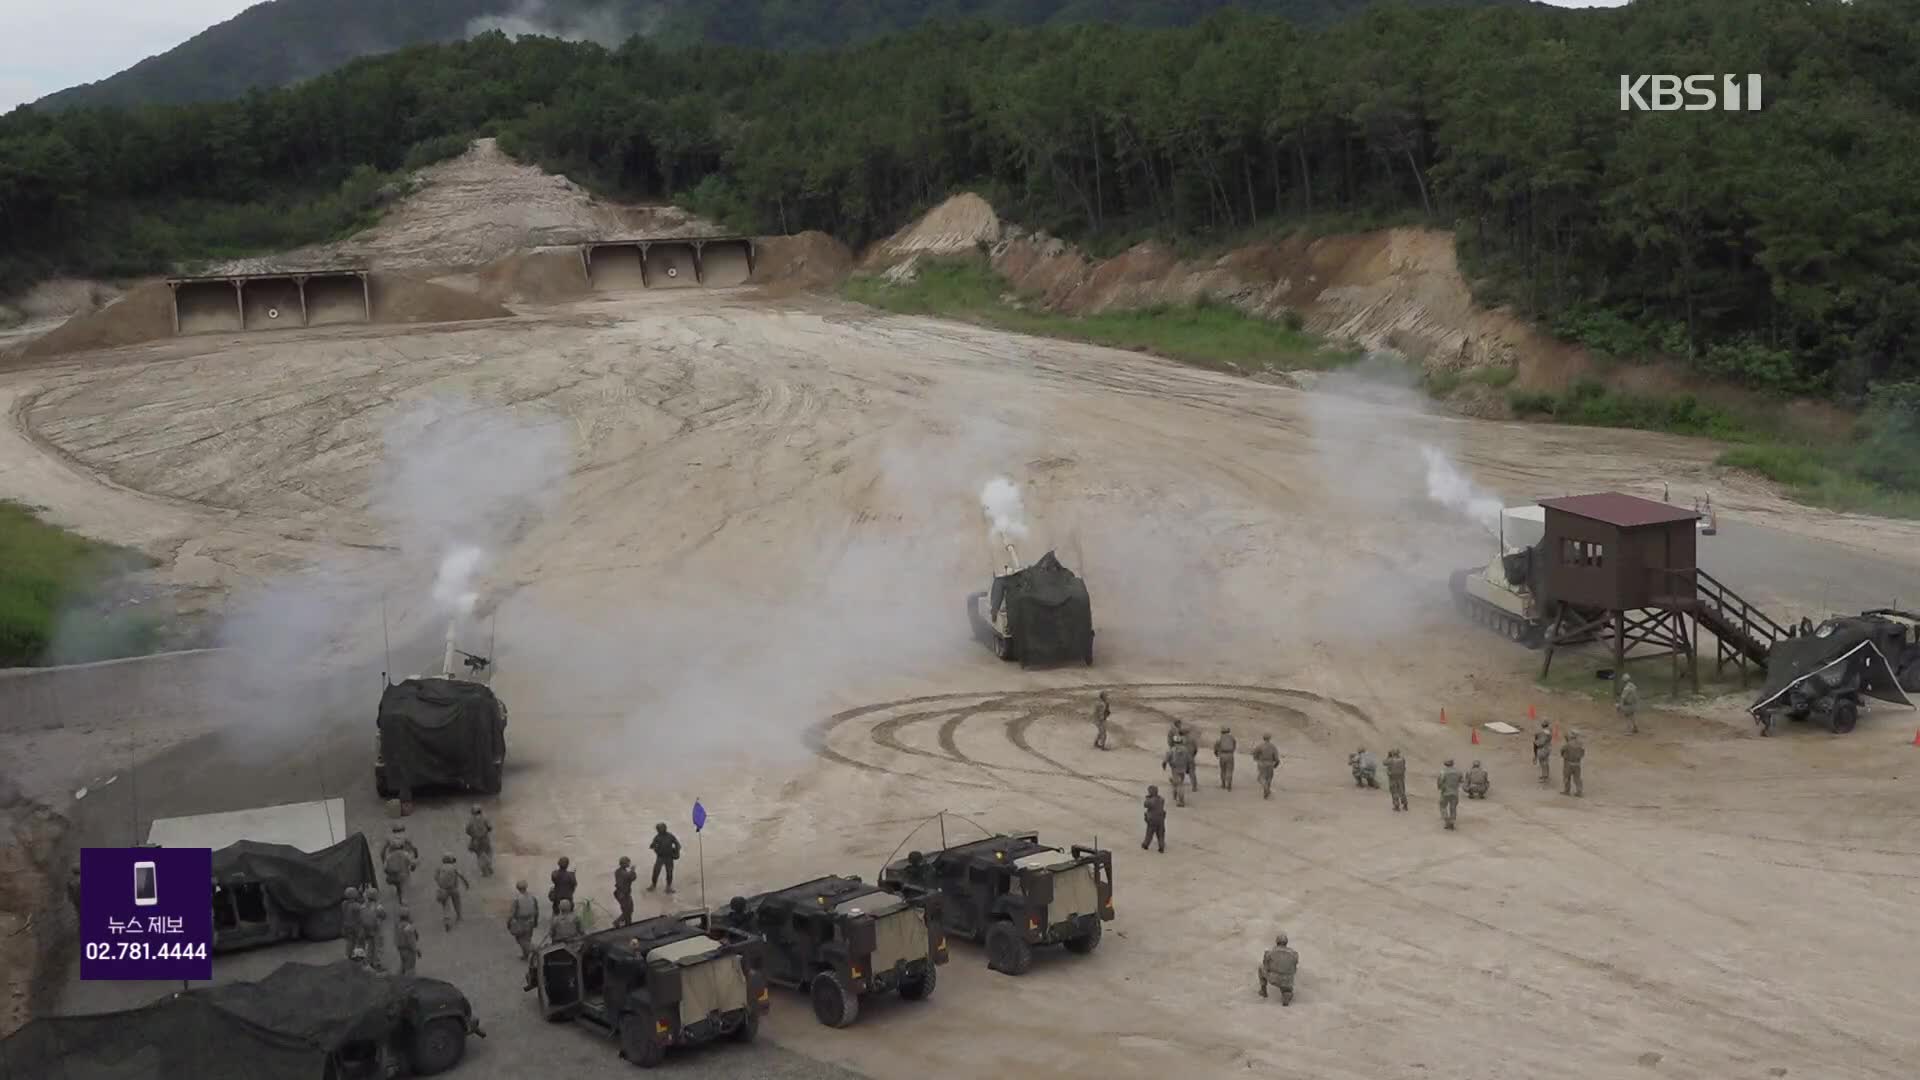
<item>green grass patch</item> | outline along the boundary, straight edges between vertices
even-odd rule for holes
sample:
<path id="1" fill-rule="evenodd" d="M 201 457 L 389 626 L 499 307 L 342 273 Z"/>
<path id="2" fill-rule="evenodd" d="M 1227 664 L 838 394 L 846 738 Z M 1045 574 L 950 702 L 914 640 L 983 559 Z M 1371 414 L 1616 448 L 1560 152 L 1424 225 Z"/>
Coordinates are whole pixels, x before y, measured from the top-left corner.
<path id="1" fill-rule="evenodd" d="M 975 260 L 922 261 L 913 280 L 897 284 L 877 275 L 855 275 L 841 289 L 845 298 L 893 312 L 965 319 L 1006 330 L 1153 353 L 1171 359 L 1242 372 L 1333 368 L 1359 359 L 1360 351 L 1333 348 L 1324 340 L 1299 328 L 1298 318 L 1274 321 L 1253 317 L 1224 302 L 1205 299 L 1186 304 L 1166 304 L 1074 317 L 1033 308 L 1032 298 L 1015 296 L 1009 283 L 989 267 Z"/>
<path id="2" fill-rule="evenodd" d="M 27 507 L 0 500 L 0 668 L 46 663 L 74 663 L 144 654 L 155 648 L 163 628 L 159 618 L 146 612 L 115 610 L 106 600 L 114 580 L 129 571 L 152 565 L 150 560 L 131 550 L 95 542 L 39 521 Z"/>
<path id="3" fill-rule="evenodd" d="M 1722 452 L 1715 464 L 1750 471 L 1782 484 L 1798 501 L 1837 510 L 1907 518 L 1920 518 L 1920 492 L 1887 486 L 1861 474 L 1857 458 L 1851 446 L 1823 447 L 1775 442 L 1736 446 Z"/>
<path id="4" fill-rule="evenodd" d="M 1650 708 L 1707 701 L 1728 695 L 1755 694 L 1764 681 L 1764 675 L 1750 668 L 1744 686 L 1739 669 L 1731 665 L 1717 672 L 1709 651 L 1700 661 L 1700 692 L 1696 695 L 1682 668 L 1679 699 L 1672 697 L 1672 660 L 1663 657 L 1628 663 L 1628 671 L 1638 684 L 1642 711 Z M 1535 675 L 1534 684 L 1545 690 L 1586 699 L 1611 706 L 1617 689 L 1615 680 L 1598 678 L 1597 671 L 1613 666 L 1610 649 L 1586 646 L 1557 652 L 1552 672 L 1544 678 Z"/>

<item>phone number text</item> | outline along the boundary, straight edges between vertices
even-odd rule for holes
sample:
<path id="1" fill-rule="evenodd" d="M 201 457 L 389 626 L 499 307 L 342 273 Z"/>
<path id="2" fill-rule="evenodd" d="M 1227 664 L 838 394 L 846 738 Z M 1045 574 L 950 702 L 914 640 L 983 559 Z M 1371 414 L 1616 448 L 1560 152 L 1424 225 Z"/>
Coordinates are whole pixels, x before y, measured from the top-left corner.
<path id="1" fill-rule="evenodd" d="M 121 941 L 117 942 L 86 942 L 84 957 L 90 960 L 165 960 L 206 959 L 209 947 L 204 943 L 157 943 Z"/>

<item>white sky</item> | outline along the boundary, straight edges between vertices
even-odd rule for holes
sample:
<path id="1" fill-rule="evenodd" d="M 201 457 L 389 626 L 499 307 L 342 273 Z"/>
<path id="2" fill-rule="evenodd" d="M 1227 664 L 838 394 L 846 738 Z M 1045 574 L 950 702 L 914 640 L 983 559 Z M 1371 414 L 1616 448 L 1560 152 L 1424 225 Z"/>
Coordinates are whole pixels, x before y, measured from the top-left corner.
<path id="1" fill-rule="evenodd" d="M 67 87 L 108 77 L 148 57 L 162 53 L 251 6 L 254 0 L 0 0 L 0 113 Z M 1627 0 L 1547 0 L 1568 7 L 1618 6 Z"/>

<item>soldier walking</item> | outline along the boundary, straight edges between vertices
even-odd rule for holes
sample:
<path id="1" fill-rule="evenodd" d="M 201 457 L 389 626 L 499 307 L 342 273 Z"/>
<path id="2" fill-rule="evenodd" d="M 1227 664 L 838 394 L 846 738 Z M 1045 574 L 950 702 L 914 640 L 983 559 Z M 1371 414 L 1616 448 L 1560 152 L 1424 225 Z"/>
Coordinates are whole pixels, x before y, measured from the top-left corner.
<path id="1" fill-rule="evenodd" d="M 1144 851 L 1157 840 L 1159 853 L 1165 853 L 1165 831 L 1166 809 L 1164 800 L 1160 795 L 1156 785 L 1149 785 L 1143 804 L 1146 833 L 1141 846 Z"/>
<path id="2" fill-rule="evenodd" d="M 1270 983 L 1280 991 L 1282 1006 L 1291 1005 L 1299 962 L 1297 952 L 1289 947 L 1286 933 L 1279 933 L 1275 940 L 1275 946 L 1264 953 L 1259 970 L 1260 996 L 1269 997 L 1268 988 Z"/>
<path id="3" fill-rule="evenodd" d="M 1409 810 L 1406 785 L 1406 773 L 1407 763 L 1399 747 L 1390 750 L 1385 760 L 1385 764 L 1392 807 L 1393 812 Z"/>
<path id="4" fill-rule="evenodd" d="M 347 957 L 351 960 L 359 945 L 361 896 L 359 888 L 350 886 L 345 891 L 342 903 L 342 939 L 344 943 Z"/>
<path id="5" fill-rule="evenodd" d="M 406 833 L 404 824 L 396 823 L 390 828 L 390 835 L 383 844 L 381 857 L 386 882 L 394 888 L 397 902 L 405 903 L 404 889 L 419 860 L 418 850 Z M 378 948 L 371 951 L 377 960 Z"/>
<path id="6" fill-rule="evenodd" d="M 681 844 L 664 822 L 656 823 L 656 834 L 650 844 L 650 849 L 655 855 L 648 891 L 653 891 L 658 885 L 664 868 L 666 883 L 665 893 L 674 894 L 674 866 L 681 854 Z"/>
<path id="7" fill-rule="evenodd" d="M 1469 799 L 1484 799 L 1490 788 L 1490 776 L 1480 760 L 1474 760 L 1466 775 L 1465 790 Z"/>
<path id="8" fill-rule="evenodd" d="M 1350 762 L 1357 787 L 1378 789 L 1377 770 L 1377 761 L 1372 753 L 1363 747 L 1357 750 L 1350 758 Z"/>
<path id="9" fill-rule="evenodd" d="M 614 875 L 614 894 L 620 913 L 614 924 L 616 926 L 624 926 L 632 923 L 633 907 L 632 887 L 637 879 L 637 872 L 632 868 L 630 856 L 620 856 Z"/>
<path id="10" fill-rule="evenodd" d="M 454 923 L 462 919 L 461 888 L 471 888 L 470 883 L 458 869 L 455 856 L 448 853 L 443 855 L 442 863 L 435 873 L 437 892 L 436 898 L 442 910 L 444 931 L 450 931 Z"/>
<path id="11" fill-rule="evenodd" d="M 474 854 L 480 876 L 489 877 L 493 875 L 493 847 L 491 836 L 493 828 L 479 804 L 471 806 L 471 814 L 465 828 L 468 838 L 468 850 Z"/>
<path id="12" fill-rule="evenodd" d="M 523 961 L 532 956 L 531 936 L 539 921 L 539 908 L 536 900 L 527 892 L 528 884 L 524 879 L 516 882 L 516 890 L 507 922 L 507 928 L 520 947 Z"/>
<path id="13" fill-rule="evenodd" d="M 1454 759 L 1448 758 L 1444 763 L 1444 768 L 1438 779 L 1438 787 L 1440 794 L 1440 807 L 1445 829 L 1455 830 L 1460 787 L 1462 786 L 1462 775 L 1455 767 Z"/>
<path id="14" fill-rule="evenodd" d="M 1184 738 L 1178 738 L 1174 743 L 1163 761 L 1163 766 L 1170 773 L 1175 805 L 1184 807 L 1186 803 L 1185 781 L 1191 777 L 1194 763 L 1191 749 Z"/>
<path id="15" fill-rule="evenodd" d="M 1093 745 L 1095 749 L 1108 750 L 1108 721 L 1110 710 L 1107 690 L 1100 690 L 1093 708 L 1092 719 L 1097 730 Z"/>
<path id="16" fill-rule="evenodd" d="M 1543 719 L 1533 737 L 1534 752 L 1539 771 L 1539 783 L 1543 786 L 1550 785 L 1550 769 L 1552 734 L 1548 721 Z"/>
<path id="17" fill-rule="evenodd" d="M 1232 787 L 1237 743 L 1229 727 L 1223 726 L 1214 746 L 1214 751 L 1219 766 L 1221 789 L 1230 791 Z"/>
<path id="18" fill-rule="evenodd" d="M 1618 712 L 1627 721 L 1629 733 L 1637 733 L 1637 719 L 1638 693 L 1637 688 L 1631 676 L 1623 674 L 1616 706 Z"/>
<path id="19" fill-rule="evenodd" d="M 554 943 L 564 943 L 574 941 L 584 936 L 580 918 L 575 912 L 572 899 L 564 899 L 560 904 L 550 923 L 547 941 Z"/>
<path id="20" fill-rule="evenodd" d="M 1578 731 L 1569 731 L 1561 752 L 1563 760 L 1563 794 L 1583 797 L 1582 763 L 1585 749 Z"/>
<path id="21" fill-rule="evenodd" d="M 377 970 L 370 961 L 367 950 L 363 947 L 357 946 L 351 950 L 350 958 L 360 970 L 372 974 Z"/>
<path id="22" fill-rule="evenodd" d="M 1176 717 L 1170 724 L 1167 734 L 1167 744 L 1170 750 L 1177 741 L 1185 740 L 1188 735 L 1183 721 Z"/>
<path id="23" fill-rule="evenodd" d="M 384 971 L 384 963 L 382 958 L 383 926 L 387 919 L 387 913 L 377 894 L 370 888 L 360 909 L 360 928 L 361 934 L 360 947 L 365 951 L 367 962 L 373 971 Z"/>
<path id="24" fill-rule="evenodd" d="M 558 858 L 556 869 L 550 874 L 551 886 L 549 893 L 550 907 L 557 912 L 561 900 L 571 900 L 577 888 L 577 878 L 574 872 L 569 869 L 569 859 L 563 856 Z"/>
<path id="25" fill-rule="evenodd" d="M 1264 734 L 1260 745 L 1256 747 L 1253 756 L 1257 769 L 1257 777 L 1262 789 L 1262 799 L 1270 799 L 1274 776 L 1279 760 L 1279 754 L 1270 734 Z"/>
<path id="26" fill-rule="evenodd" d="M 413 975 L 419 953 L 419 934 L 416 926 L 412 923 L 409 908 L 402 904 L 396 911 L 397 920 L 394 927 L 394 942 L 400 963 L 400 975 Z"/>

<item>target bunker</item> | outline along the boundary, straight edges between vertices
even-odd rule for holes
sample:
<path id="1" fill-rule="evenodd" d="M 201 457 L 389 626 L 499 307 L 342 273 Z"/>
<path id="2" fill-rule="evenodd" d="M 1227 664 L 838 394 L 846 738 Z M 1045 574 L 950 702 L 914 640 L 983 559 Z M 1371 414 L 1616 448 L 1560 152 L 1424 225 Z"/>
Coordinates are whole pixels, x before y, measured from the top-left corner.
<path id="1" fill-rule="evenodd" d="M 630 239 L 581 244 L 581 260 L 588 280 L 594 289 L 615 290 L 737 286 L 747 284 L 752 272 L 756 248 L 751 237 L 721 237 Z"/>
<path id="2" fill-rule="evenodd" d="M 356 267 L 304 272 L 169 278 L 167 282 L 173 294 L 173 327 L 175 334 L 294 328 L 329 324 L 373 321 L 372 291 L 367 268 Z"/>

